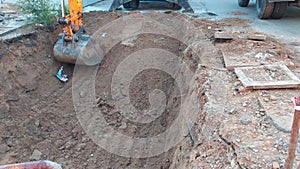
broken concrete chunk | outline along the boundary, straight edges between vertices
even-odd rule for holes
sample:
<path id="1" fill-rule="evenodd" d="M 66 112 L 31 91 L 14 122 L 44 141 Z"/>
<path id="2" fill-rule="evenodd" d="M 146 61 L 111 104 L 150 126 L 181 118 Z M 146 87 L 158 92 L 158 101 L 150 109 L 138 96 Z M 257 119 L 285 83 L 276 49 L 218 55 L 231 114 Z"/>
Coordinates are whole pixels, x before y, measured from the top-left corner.
<path id="1" fill-rule="evenodd" d="M 35 149 L 30 157 L 30 160 L 40 160 L 42 155 L 42 154 L 39 150 Z"/>
<path id="2" fill-rule="evenodd" d="M 252 40 L 264 41 L 268 38 L 267 37 L 266 35 L 258 34 L 248 34 L 247 37 L 247 39 Z"/>
<path id="3" fill-rule="evenodd" d="M 240 122 L 242 123 L 240 124 L 247 125 L 249 124 L 249 121 L 245 119 L 242 119 Z"/>
<path id="4" fill-rule="evenodd" d="M 122 122 L 121 126 L 118 128 L 122 129 L 126 129 L 127 127 L 127 126 L 126 122 Z"/>
<path id="5" fill-rule="evenodd" d="M 122 45 L 129 47 L 134 47 L 136 43 L 137 36 L 135 36 L 130 38 L 129 38 L 122 41 L 121 44 Z"/>
<path id="6" fill-rule="evenodd" d="M 274 51 L 269 49 L 270 50 L 265 51 L 268 53 L 274 56 L 278 55 L 276 54 L 278 53 Z"/>
<path id="7" fill-rule="evenodd" d="M 216 39 L 230 40 L 233 39 L 245 39 L 259 41 L 265 41 L 267 38 L 267 36 L 262 34 L 260 34 L 254 33 L 256 34 L 250 33 L 233 32 L 215 32 L 214 37 Z"/>
<path id="8" fill-rule="evenodd" d="M 229 114 L 235 114 L 237 112 L 235 108 L 231 108 L 233 109 L 230 109 Z"/>
<path id="9" fill-rule="evenodd" d="M 272 96 L 271 94 L 269 99 L 272 101 L 277 101 L 277 97 L 273 95 Z"/>
<path id="10" fill-rule="evenodd" d="M 230 40 L 236 38 L 234 34 L 227 32 L 215 32 L 214 37 L 215 39 L 219 39 Z"/>

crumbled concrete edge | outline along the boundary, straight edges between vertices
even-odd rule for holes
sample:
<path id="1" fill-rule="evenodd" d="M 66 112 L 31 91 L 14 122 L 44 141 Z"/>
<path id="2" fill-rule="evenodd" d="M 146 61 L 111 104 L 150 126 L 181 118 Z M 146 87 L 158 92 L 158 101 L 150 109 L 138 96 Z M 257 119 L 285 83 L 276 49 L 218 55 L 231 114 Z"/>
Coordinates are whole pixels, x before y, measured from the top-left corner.
<path id="1" fill-rule="evenodd" d="M 30 35 L 35 33 L 36 31 L 32 28 L 34 28 L 33 25 L 29 24 L 30 25 L 25 25 L 9 31 L 4 33 L 0 35 L 0 41 L 8 41 L 21 37 Z"/>

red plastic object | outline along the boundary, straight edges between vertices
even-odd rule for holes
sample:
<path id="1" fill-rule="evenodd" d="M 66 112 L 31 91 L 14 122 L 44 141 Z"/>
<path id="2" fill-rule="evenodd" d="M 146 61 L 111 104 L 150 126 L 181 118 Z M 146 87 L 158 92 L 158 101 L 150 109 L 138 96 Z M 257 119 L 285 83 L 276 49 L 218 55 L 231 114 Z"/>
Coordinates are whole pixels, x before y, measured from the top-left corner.
<path id="1" fill-rule="evenodd" d="M 0 169 L 62 169 L 60 165 L 54 162 L 49 161 L 45 160 L 46 161 L 42 160 L 41 161 L 29 162 L 25 163 L 13 164 L 8 165 L 0 166 Z"/>

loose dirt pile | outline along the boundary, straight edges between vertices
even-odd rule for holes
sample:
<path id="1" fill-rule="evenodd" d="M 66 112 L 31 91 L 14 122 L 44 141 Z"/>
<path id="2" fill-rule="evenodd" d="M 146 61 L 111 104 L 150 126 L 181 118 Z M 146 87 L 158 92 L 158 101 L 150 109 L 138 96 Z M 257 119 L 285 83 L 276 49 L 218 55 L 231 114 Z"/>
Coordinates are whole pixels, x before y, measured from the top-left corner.
<path id="1" fill-rule="evenodd" d="M 194 89 L 198 96 L 199 104 L 197 108 L 199 113 L 194 126 L 179 145 L 160 155 L 154 157 L 138 159 L 123 157 L 109 153 L 93 142 L 81 127 L 74 109 L 72 99 L 72 82 L 61 83 L 54 76 L 59 66 L 63 65 L 66 73 L 72 78 L 73 65 L 58 63 L 53 59 L 53 46 L 58 37 L 59 27 L 53 32 L 39 30 L 32 35 L 0 43 L 0 95 L 1 99 L 0 110 L 0 164 L 23 162 L 34 160 L 47 159 L 62 164 L 63 168 L 198 168 L 268 168 L 275 162 L 282 164 L 282 160 L 286 152 L 286 144 L 282 144 L 282 149 L 274 149 L 273 144 L 281 138 L 282 142 L 287 141 L 287 134 L 278 132 L 265 115 L 255 115 L 258 107 L 256 96 L 260 92 L 246 93 L 238 93 L 236 89 L 240 86 L 236 76 L 225 69 L 219 47 L 213 40 L 213 32 L 229 27 L 233 25 L 244 30 L 251 31 L 245 21 L 239 22 L 235 19 L 216 22 L 187 17 L 181 14 L 173 13 L 168 14 L 152 13 L 163 19 L 162 15 L 169 15 L 173 17 L 182 17 L 190 21 L 195 27 L 194 34 L 190 35 L 188 44 L 184 44 L 169 37 L 165 37 L 152 34 L 144 34 L 136 36 L 133 46 L 118 44 L 108 53 L 100 65 L 96 80 L 96 100 L 98 104 L 97 108 L 103 112 L 107 123 L 118 131 L 135 138 L 141 138 L 158 134 L 166 130 L 178 115 L 180 98 L 174 79 L 167 74 L 155 69 L 139 73 L 132 80 L 130 88 L 130 98 L 133 105 L 139 110 L 149 109 L 149 94 L 154 88 L 165 92 L 168 103 L 166 109 L 161 116 L 151 123 L 145 125 L 133 123 L 123 117 L 115 108 L 115 102 L 111 96 L 110 86 L 113 74 L 116 68 L 123 59 L 132 52 L 147 48 L 159 48 L 175 53 L 188 63 L 189 67 L 195 74 Z M 88 34 L 92 34 L 106 24 L 125 15 L 131 14 L 95 12 L 85 14 L 85 28 Z M 286 52 L 277 41 L 269 40 L 262 48 L 271 45 L 279 46 L 282 51 L 276 51 L 277 53 Z M 239 42 L 242 50 L 247 40 Z M 290 52 L 288 56 L 295 56 L 296 52 Z"/>

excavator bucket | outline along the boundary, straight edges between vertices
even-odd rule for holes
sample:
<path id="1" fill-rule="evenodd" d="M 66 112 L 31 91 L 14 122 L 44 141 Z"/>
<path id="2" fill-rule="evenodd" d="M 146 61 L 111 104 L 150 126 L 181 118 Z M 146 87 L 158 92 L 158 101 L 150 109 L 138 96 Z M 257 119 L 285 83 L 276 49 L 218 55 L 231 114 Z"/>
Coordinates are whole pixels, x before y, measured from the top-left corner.
<path id="1" fill-rule="evenodd" d="M 65 15 L 65 5 L 64 0 L 61 0 L 62 17 L 57 19 L 57 22 L 63 26 L 64 33 L 60 37 L 54 46 L 54 55 L 57 60 L 61 62 L 75 64 L 79 64 L 91 66 L 99 64 L 104 56 L 102 51 L 96 50 L 95 45 L 95 41 L 90 36 L 85 33 L 82 22 L 83 22 L 82 5 L 82 0 L 68 0 L 69 9 L 70 13 L 69 15 Z"/>
<path id="2" fill-rule="evenodd" d="M 54 47 L 54 55 L 56 59 L 57 60 L 61 62 L 74 64 L 78 64 L 83 65 L 92 66 L 100 64 L 104 56 L 103 52 L 97 45 L 97 41 L 90 36 L 86 34 L 80 34 L 77 41 L 70 42 L 66 42 L 62 35 L 56 43 Z"/>
<path id="3" fill-rule="evenodd" d="M 63 25 L 64 33 L 59 39 L 56 43 L 54 47 L 54 55 L 56 59 L 61 62 L 75 64 L 79 64 L 92 66 L 100 63 L 104 56 L 104 52 L 101 48 L 101 46 L 95 46 L 97 41 L 98 40 L 93 39 L 88 35 L 84 34 L 84 29 L 82 25 L 82 0 L 75 1 L 69 0 L 68 4 L 70 8 L 70 14 L 65 17 L 65 9 L 64 0 L 61 0 L 62 12 L 62 18 L 57 19 L 59 24 Z M 126 8 L 137 9 L 139 4 L 140 0 L 114 0 L 109 10 L 110 11 L 114 11 L 122 5 Z M 185 8 L 184 12 L 194 12 L 187 0 L 164 0 L 173 3 Z"/>
<path id="4" fill-rule="evenodd" d="M 80 55 L 83 49 L 87 44 L 90 36 L 86 35 L 77 42 L 68 42 L 64 41 L 63 36 L 61 36 L 54 46 L 54 55 L 57 61 L 68 63 L 75 64 L 77 59 Z"/>
<path id="5" fill-rule="evenodd" d="M 114 0 L 109 10 L 110 11 L 114 11 L 122 5 L 126 8 L 137 9 L 139 4 L 139 1 L 141 0 Z M 184 11 L 182 12 L 194 13 L 194 11 L 188 1 L 189 0 L 165 0 L 165 1 L 176 4 L 184 8 Z"/>

